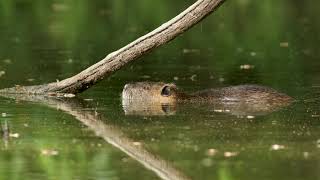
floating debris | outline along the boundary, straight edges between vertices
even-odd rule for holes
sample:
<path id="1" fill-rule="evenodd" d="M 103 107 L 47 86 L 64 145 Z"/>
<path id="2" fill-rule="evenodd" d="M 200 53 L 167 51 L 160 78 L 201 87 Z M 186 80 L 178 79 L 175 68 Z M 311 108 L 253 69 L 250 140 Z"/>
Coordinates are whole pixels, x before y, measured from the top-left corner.
<path id="1" fill-rule="evenodd" d="M 180 80 L 179 79 L 179 77 L 175 76 L 173 79 L 176 81 Z"/>
<path id="2" fill-rule="evenodd" d="M 198 145 L 194 145 L 193 148 L 194 152 L 198 152 L 200 149 Z"/>
<path id="3" fill-rule="evenodd" d="M 280 47 L 285 48 L 289 47 L 289 43 L 287 42 L 280 42 Z"/>
<path id="4" fill-rule="evenodd" d="M 285 146 L 283 145 L 275 144 L 273 145 L 272 145 L 270 149 L 272 150 L 276 150 L 274 151 L 279 150 L 285 149 Z"/>
<path id="5" fill-rule="evenodd" d="M 3 117 L 7 117 L 7 113 L 1 113 L 2 118 Z"/>
<path id="6" fill-rule="evenodd" d="M 254 119 L 255 117 L 256 116 L 249 115 L 245 118 L 250 119 Z"/>
<path id="7" fill-rule="evenodd" d="M 73 63 L 73 59 L 69 58 L 67 61 L 68 64 L 72 64 Z"/>
<path id="8" fill-rule="evenodd" d="M 11 64 L 12 62 L 12 60 L 10 59 L 4 59 L 3 62 L 7 64 Z"/>
<path id="9" fill-rule="evenodd" d="M 4 71 L 0 71 L 0 77 L 1 77 L 7 73 Z"/>
<path id="10" fill-rule="evenodd" d="M 55 156 L 59 154 L 60 153 L 56 150 L 52 149 L 45 149 L 41 150 L 41 152 L 42 155 L 51 156 Z"/>
<path id="11" fill-rule="evenodd" d="M 19 138 L 20 134 L 19 136 L 19 133 L 11 133 L 10 132 L 9 137 L 15 138 Z"/>
<path id="12" fill-rule="evenodd" d="M 218 152 L 218 150 L 211 148 L 212 149 L 209 149 L 206 151 L 206 155 L 209 156 L 213 156 L 217 154 Z"/>
<path id="13" fill-rule="evenodd" d="M 224 156 L 227 157 L 233 157 L 238 155 L 240 153 L 238 152 L 224 152 Z"/>
<path id="14" fill-rule="evenodd" d="M 255 52 L 250 52 L 250 56 L 254 57 L 255 56 L 258 54 Z"/>
<path id="15" fill-rule="evenodd" d="M 214 109 L 214 112 L 219 112 L 220 113 L 224 111 L 221 109 Z"/>
<path id="16" fill-rule="evenodd" d="M 197 75 L 195 74 L 191 76 L 190 79 L 192 81 L 196 81 L 196 79 Z"/>
<path id="17" fill-rule="evenodd" d="M 183 49 L 183 53 L 187 54 L 188 53 L 200 53 L 200 50 L 198 49 Z"/>
<path id="18" fill-rule="evenodd" d="M 224 82 L 226 80 L 222 77 L 220 77 L 219 80 L 219 82 Z"/>
<path id="19" fill-rule="evenodd" d="M 152 77 L 148 75 L 144 75 L 142 76 L 141 77 L 141 78 L 146 79 L 148 79 Z"/>
<path id="20" fill-rule="evenodd" d="M 317 143 L 317 148 L 320 148 L 320 139 L 318 139 L 316 143 Z"/>
<path id="21" fill-rule="evenodd" d="M 240 65 L 240 69 L 245 70 L 254 69 L 254 65 L 244 64 L 245 65 Z"/>
<path id="22" fill-rule="evenodd" d="M 32 78 L 30 78 L 26 80 L 29 82 L 32 82 L 36 80 Z"/>
<path id="23" fill-rule="evenodd" d="M 230 110 L 228 109 L 215 109 L 212 111 L 219 113 L 226 112 L 230 112 Z"/>

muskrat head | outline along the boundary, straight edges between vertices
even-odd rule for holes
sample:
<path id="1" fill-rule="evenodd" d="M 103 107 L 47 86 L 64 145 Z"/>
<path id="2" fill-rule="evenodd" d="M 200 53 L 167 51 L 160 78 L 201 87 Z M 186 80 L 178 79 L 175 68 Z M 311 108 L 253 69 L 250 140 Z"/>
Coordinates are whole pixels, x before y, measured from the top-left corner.
<path id="1" fill-rule="evenodd" d="M 135 83 L 130 83 L 125 85 L 123 90 L 122 93 L 122 99 L 126 99 L 135 101 L 139 101 L 140 100 L 144 102 L 148 101 L 149 102 L 170 103 L 174 102 L 176 101 L 177 89 L 176 85 L 171 83 L 155 82 L 139 82 Z"/>
<path id="2" fill-rule="evenodd" d="M 153 115 L 166 115 L 171 114 L 175 112 L 175 104 L 177 96 L 177 89 L 176 85 L 171 83 L 155 82 L 138 82 L 134 83 L 130 83 L 125 85 L 122 93 L 122 104 L 126 114 Z"/>

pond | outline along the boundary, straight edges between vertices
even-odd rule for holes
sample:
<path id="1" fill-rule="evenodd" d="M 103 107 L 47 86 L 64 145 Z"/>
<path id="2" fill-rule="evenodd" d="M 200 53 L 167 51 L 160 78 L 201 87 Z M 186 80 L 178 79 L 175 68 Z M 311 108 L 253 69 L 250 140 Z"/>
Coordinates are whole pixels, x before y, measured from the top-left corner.
<path id="1" fill-rule="evenodd" d="M 1 127 L 0 154 L 0 179 L 200 179 L 219 179 L 223 180 L 242 179 L 319 179 L 320 145 L 320 50 L 318 45 L 320 41 L 320 24 L 318 20 L 320 1 L 266 0 L 262 1 L 244 0 L 235 0 L 226 2 L 218 11 L 184 34 L 168 44 L 150 53 L 127 66 L 75 98 L 69 99 L 54 99 L 39 97 L 0 97 L 0 123 Z M 190 0 L 162 1 L 97 0 L 57 1 L 1 0 L 0 5 L 0 89 L 17 85 L 34 85 L 61 80 L 77 73 L 140 36 L 152 30 L 184 9 L 194 2 Z M 120 95 L 125 84 L 140 81 L 153 81 L 174 82 L 182 91 L 191 92 L 211 88 L 243 84 L 257 84 L 271 87 L 296 99 L 291 105 L 272 112 L 256 115 L 248 115 L 242 112 L 232 113 L 207 105 L 183 104 L 159 114 L 127 114 L 123 108 Z"/>

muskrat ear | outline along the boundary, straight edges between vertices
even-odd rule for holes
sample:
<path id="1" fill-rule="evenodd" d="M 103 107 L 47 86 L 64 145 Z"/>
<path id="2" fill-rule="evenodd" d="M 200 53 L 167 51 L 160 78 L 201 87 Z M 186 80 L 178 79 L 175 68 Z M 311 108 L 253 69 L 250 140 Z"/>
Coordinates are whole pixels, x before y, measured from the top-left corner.
<path id="1" fill-rule="evenodd" d="M 161 95 L 166 97 L 171 95 L 172 94 L 171 91 L 171 87 L 167 85 L 163 87 L 161 91 Z"/>

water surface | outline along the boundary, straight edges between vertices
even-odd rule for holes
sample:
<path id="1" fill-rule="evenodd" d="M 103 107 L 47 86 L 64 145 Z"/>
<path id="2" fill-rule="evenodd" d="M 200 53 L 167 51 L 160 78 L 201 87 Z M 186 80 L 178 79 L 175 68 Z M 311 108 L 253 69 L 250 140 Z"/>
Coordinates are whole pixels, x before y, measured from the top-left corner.
<path id="1" fill-rule="evenodd" d="M 274 0 L 255 1 L 249 0 L 236 0 L 226 2 L 218 11 L 188 32 L 169 44 L 143 57 L 129 65 L 73 100 L 23 99 L 13 99 L 2 97 L 0 101 L 0 122 L 3 136 L 0 142 L 0 179 L 159 179 L 167 177 L 181 179 L 319 179 L 320 129 L 320 114 L 319 103 L 320 87 L 319 34 L 320 28 L 318 7 L 320 2 L 308 0 L 304 1 Z M 0 5 L 0 88 L 21 85 L 39 84 L 63 79 L 76 73 L 103 58 L 107 53 L 117 49 L 161 24 L 188 6 L 194 1 L 127 1 L 123 0 L 111 1 L 55 1 L 1 0 Z M 125 83 L 147 80 L 173 82 L 187 93 L 207 88 L 243 84 L 258 84 L 268 86 L 294 97 L 298 101 L 285 108 L 258 116 L 249 116 L 223 112 L 211 106 L 203 106 L 188 104 L 178 106 L 169 116 L 125 115 L 121 105 L 120 94 Z M 241 65 L 250 65 L 250 69 L 243 69 Z"/>

